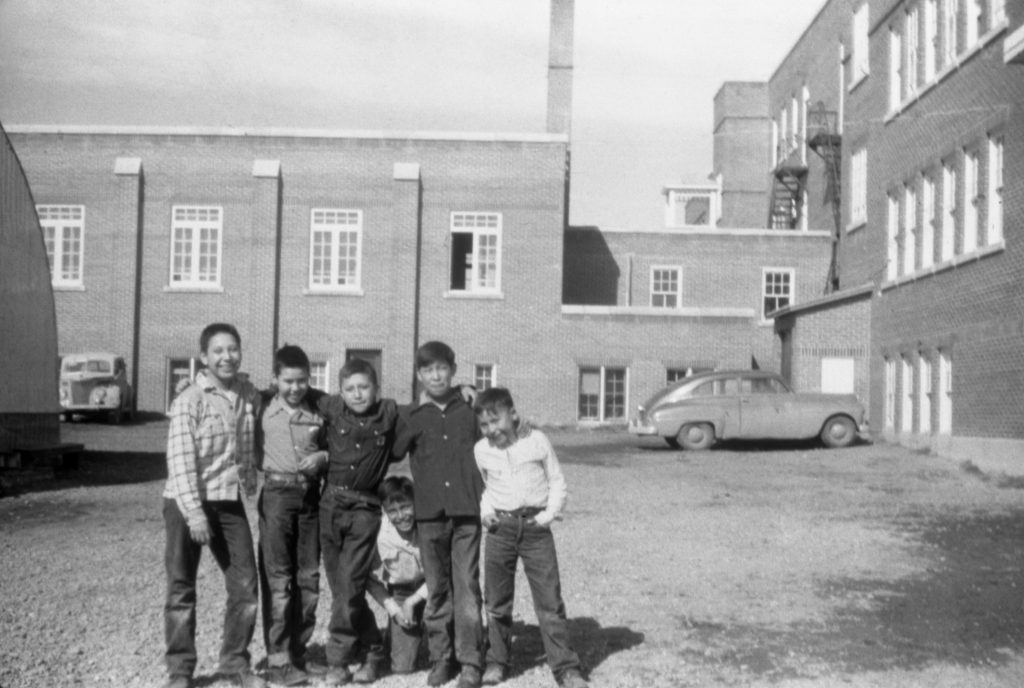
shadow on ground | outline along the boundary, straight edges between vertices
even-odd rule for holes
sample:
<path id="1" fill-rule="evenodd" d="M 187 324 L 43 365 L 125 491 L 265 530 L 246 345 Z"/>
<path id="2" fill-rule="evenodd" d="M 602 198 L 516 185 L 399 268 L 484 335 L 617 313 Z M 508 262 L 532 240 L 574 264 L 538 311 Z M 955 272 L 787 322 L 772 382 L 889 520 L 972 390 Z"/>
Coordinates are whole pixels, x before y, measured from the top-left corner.
<path id="1" fill-rule="evenodd" d="M 642 643 L 645 636 L 626 627 L 611 627 L 603 628 L 595 619 L 588 617 L 570 618 L 568 622 L 570 638 L 573 648 L 579 656 L 585 673 L 592 671 L 613 654 L 629 649 Z M 513 626 L 513 639 L 511 651 L 512 660 L 511 675 L 515 676 L 535 667 L 546 665 L 546 656 L 538 626 L 515 622 Z"/>
<path id="2" fill-rule="evenodd" d="M 1006 514 L 917 520 L 899 524 L 918 539 L 933 563 L 922 576 L 900 581 L 848 579 L 826 581 L 816 593 L 835 601 L 838 609 L 826 623 L 812 627 L 777 628 L 734 625 L 684 618 L 680 619 L 694 642 L 679 654 L 689 663 L 721 667 L 724 663 L 740 671 L 775 680 L 814 676 L 821 667 L 849 674 L 896 669 L 916 670 L 931 665 L 1000 666 L 1024 652 L 1024 512 Z"/>
<path id="3" fill-rule="evenodd" d="M 167 479 L 165 454 L 155 452 L 144 452 L 90 451 L 86 450 L 80 455 L 77 467 L 69 468 L 32 468 L 16 470 L 5 470 L 0 476 L 5 488 L 5 495 L 45 492 L 70 488 L 144 483 Z"/>

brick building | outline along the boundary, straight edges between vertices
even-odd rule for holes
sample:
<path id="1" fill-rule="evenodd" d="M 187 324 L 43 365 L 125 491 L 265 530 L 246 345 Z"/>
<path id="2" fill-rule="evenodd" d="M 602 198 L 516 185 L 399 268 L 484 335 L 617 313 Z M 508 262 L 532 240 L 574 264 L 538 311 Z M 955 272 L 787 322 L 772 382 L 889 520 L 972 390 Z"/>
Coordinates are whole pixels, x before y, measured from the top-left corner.
<path id="1" fill-rule="evenodd" d="M 1024 199 L 1019 182 L 1024 164 L 1024 28 L 1024 5 L 996 0 L 832 0 L 827 2 L 769 80 L 767 117 L 771 120 L 770 217 L 779 222 L 826 224 L 831 214 L 835 248 L 826 297 L 788 307 L 775 315 L 783 356 L 781 367 L 803 387 L 828 386 L 836 376 L 849 377 L 869 402 L 873 428 L 885 437 L 996 468 L 1020 471 L 1024 445 Z"/>

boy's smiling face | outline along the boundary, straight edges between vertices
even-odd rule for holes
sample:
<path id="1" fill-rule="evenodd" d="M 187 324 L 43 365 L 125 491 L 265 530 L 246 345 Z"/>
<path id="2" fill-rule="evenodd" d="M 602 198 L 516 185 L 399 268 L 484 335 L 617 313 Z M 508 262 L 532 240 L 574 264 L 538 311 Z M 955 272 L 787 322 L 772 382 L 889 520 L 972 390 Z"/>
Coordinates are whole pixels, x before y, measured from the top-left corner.
<path id="1" fill-rule="evenodd" d="M 407 501 L 393 501 L 386 504 L 383 508 L 384 513 L 387 515 L 388 519 L 399 533 L 405 535 L 409 534 L 415 526 L 415 520 L 414 507 L 412 503 Z"/>
<path id="2" fill-rule="evenodd" d="M 488 439 L 489 444 L 494 447 L 502 449 L 509 447 L 517 440 L 517 433 L 518 419 L 515 409 L 497 406 L 492 410 L 482 409 L 477 416 L 481 434 Z"/>
<path id="3" fill-rule="evenodd" d="M 309 387 L 309 372 L 303 368 L 291 367 L 283 367 L 274 377 L 274 381 L 277 388 L 278 397 L 290 407 L 297 407 L 307 394 Z"/>
<path id="4" fill-rule="evenodd" d="M 449 393 L 455 372 L 455 366 L 442 361 L 436 361 L 417 369 L 417 376 L 429 396 L 436 400 L 442 400 Z"/>
<path id="5" fill-rule="evenodd" d="M 346 406 L 353 412 L 357 414 L 366 413 L 377 400 L 377 387 L 369 375 L 362 373 L 355 373 L 341 380 L 341 396 Z"/>
<path id="6" fill-rule="evenodd" d="M 200 359 L 207 368 L 215 383 L 223 387 L 230 387 L 236 378 L 241 362 L 241 348 L 236 338 L 231 333 L 221 332 L 211 337 L 205 351 L 200 352 Z"/>

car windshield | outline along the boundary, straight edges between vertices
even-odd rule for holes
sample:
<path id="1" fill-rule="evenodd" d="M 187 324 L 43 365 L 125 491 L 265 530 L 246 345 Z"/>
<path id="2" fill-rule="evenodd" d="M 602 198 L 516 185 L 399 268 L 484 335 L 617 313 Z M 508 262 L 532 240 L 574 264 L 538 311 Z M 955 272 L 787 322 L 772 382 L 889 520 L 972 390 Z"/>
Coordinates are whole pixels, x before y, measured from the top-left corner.
<path id="1" fill-rule="evenodd" d="M 80 360 L 66 361 L 64 365 L 65 372 L 83 372 L 110 373 L 112 369 L 110 362 L 105 360 L 93 360 Z"/>

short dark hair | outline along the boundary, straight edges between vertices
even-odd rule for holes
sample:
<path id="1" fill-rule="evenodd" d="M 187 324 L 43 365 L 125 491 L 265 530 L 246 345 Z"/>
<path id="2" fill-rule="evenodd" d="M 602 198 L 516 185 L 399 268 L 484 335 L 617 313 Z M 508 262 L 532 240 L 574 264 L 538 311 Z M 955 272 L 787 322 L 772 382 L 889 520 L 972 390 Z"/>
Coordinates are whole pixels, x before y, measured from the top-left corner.
<path id="1" fill-rule="evenodd" d="M 210 341 L 213 337 L 219 334 L 228 334 L 234 337 L 238 346 L 241 347 L 242 341 L 237 329 L 233 325 L 226 323 L 219 322 L 207 325 L 202 331 L 199 339 L 200 351 L 206 353 Z"/>
<path id="2" fill-rule="evenodd" d="M 477 394 L 474 404 L 474 412 L 479 415 L 485 412 L 492 413 L 496 413 L 499 409 L 510 410 L 514 410 L 514 403 L 511 394 L 507 388 L 499 387 L 494 387 L 482 391 Z"/>
<path id="3" fill-rule="evenodd" d="M 310 362 L 308 357 L 304 350 L 295 345 L 286 344 L 275 352 L 273 364 L 273 371 L 274 375 L 280 374 L 281 370 L 285 368 L 299 368 L 304 370 L 308 375 L 310 371 Z"/>
<path id="4" fill-rule="evenodd" d="M 383 506 L 396 503 L 414 503 L 414 489 L 412 480 L 404 476 L 390 476 L 385 479 L 378 488 L 378 495 Z"/>
<path id="5" fill-rule="evenodd" d="M 450 366 L 455 366 L 455 353 L 453 349 L 442 341 L 429 341 L 417 348 L 415 356 L 415 363 L 417 369 L 425 367 L 438 362 L 445 363 Z"/>
<path id="6" fill-rule="evenodd" d="M 339 382 L 343 382 L 348 378 L 357 374 L 363 374 L 367 375 L 375 386 L 379 385 L 376 371 L 373 365 L 369 362 L 360 358 L 350 358 L 342 367 L 339 371 Z"/>

